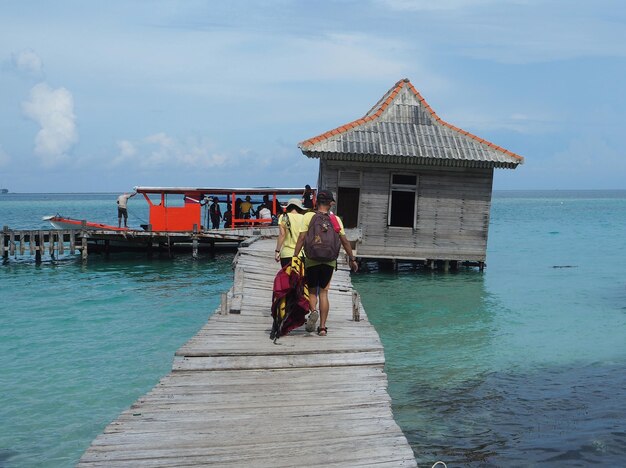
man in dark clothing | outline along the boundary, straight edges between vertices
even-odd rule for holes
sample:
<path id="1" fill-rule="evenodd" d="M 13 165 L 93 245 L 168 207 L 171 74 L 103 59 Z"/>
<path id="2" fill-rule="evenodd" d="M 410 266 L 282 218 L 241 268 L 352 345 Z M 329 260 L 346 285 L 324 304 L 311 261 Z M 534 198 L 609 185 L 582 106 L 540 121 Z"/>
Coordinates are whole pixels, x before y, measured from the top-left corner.
<path id="1" fill-rule="evenodd" d="M 218 197 L 213 197 L 213 201 L 209 207 L 209 212 L 211 220 L 212 229 L 219 229 L 220 220 L 222 219 L 221 209 L 220 211 L 219 201 Z"/>
<path id="2" fill-rule="evenodd" d="M 314 207 L 313 202 L 313 193 L 310 186 L 309 184 L 305 185 L 305 190 L 302 196 L 302 203 L 305 209 L 311 209 Z"/>

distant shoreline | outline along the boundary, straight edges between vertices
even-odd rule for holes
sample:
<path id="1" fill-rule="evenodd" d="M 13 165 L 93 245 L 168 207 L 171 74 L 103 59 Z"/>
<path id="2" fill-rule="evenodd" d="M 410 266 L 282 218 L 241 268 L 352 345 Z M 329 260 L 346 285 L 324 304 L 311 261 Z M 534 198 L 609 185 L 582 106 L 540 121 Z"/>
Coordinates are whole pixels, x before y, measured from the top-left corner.
<path id="1" fill-rule="evenodd" d="M 496 189 L 492 190 L 493 195 L 504 194 L 510 194 L 549 193 L 567 194 L 586 193 L 608 193 L 612 192 L 621 193 L 626 193 L 626 188 L 622 189 L 514 189 L 508 190 Z M 119 191 L 93 192 L 9 192 L 3 195 L 116 195 L 120 193 L 128 192 L 130 190 L 121 190 Z"/>

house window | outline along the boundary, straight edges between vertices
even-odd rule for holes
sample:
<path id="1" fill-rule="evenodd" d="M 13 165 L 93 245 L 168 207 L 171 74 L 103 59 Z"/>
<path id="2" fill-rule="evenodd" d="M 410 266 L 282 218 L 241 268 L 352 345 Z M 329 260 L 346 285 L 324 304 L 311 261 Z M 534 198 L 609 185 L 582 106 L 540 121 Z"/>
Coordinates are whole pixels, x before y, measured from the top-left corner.
<path id="1" fill-rule="evenodd" d="M 391 179 L 389 203 L 388 225 L 396 227 L 406 227 L 415 228 L 415 216 L 417 189 L 417 175 L 396 174 L 392 174 Z"/>

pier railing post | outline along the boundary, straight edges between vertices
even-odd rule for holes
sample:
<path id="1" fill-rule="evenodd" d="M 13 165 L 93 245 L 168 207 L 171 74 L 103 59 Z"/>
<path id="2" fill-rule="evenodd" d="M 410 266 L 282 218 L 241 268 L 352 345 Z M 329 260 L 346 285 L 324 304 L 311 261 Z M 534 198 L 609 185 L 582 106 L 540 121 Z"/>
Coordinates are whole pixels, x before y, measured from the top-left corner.
<path id="1" fill-rule="evenodd" d="M 229 314 L 228 295 L 225 291 L 224 293 L 221 293 L 220 314 L 223 315 L 227 315 Z"/>
<path id="2" fill-rule="evenodd" d="M 356 322 L 360 321 L 360 296 L 358 292 L 353 290 L 352 295 L 352 303 L 353 321 L 357 321 Z"/>

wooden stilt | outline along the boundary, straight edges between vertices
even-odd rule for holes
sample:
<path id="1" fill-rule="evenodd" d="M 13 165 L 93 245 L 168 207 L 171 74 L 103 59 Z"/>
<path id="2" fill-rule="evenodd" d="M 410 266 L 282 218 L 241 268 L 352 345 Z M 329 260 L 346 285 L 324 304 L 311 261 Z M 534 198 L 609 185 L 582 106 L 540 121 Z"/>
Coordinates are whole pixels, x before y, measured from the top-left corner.
<path id="1" fill-rule="evenodd" d="M 35 250 L 35 256 L 36 264 L 37 264 L 41 263 L 42 259 L 42 257 L 43 235 L 41 231 L 38 231 L 36 235 L 35 242 L 36 245 Z"/>
<path id="2" fill-rule="evenodd" d="M 88 258 L 88 242 L 86 231 L 81 231 L 81 257 L 83 262 L 87 262 Z"/>
<path id="3" fill-rule="evenodd" d="M 64 250 L 65 232 L 63 231 L 59 233 L 58 246 L 58 251 L 59 255 L 63 255 L 64 254 Z"/>
<path id="4" fill-rule="evenodd" d="M 449 272 L 450 263 L 449 260 L 445 260 L 443 266 L 444 272 Z"/>
<path id="5" fill-rule="evenodd" d="M 8 238 L 7 234 L 8 230 L 8 226 L 4 226 L 3 228 L 2 241 L 0 247 L 2 253 L 2 257 L 4 261 L 8 260 Z"/>
<path id="6" fill-rule="evenodd" d="M 31 256 L 34 255 L 36 250 L 35 245 L 35 235 L 33 231 L 30 231 L 28 235 L 29 237 L 29 252 Z"/>
<path id="7" fill-rule="evenodd" d="M 198 229 L 198 225 L 194 223 L 193 227 L 192 246 L 192 258 L 197 260 L 198 256 L 198 239 L 197 235 Z"/>
<path id="8" fill-rule="evenodd" d="M 54 256 L 55 246 L 55 236 L 56 234 L 52 232 L 50 232 L 49 235 L 49 254 L 52 256 Z"/>
<path id="9" fill-rule="evenodd" d="M 69 242 L 70 253 L 73 254 L 75 253 L 76 246 L 75 245 L 75 233 L 74 231 L 70 231 L 69 234 L 70 237 Z"/>
<path id="10" fill-rule="evenodd" d="M 10 256 L 14 256 L 15 254 L 15 239 L 13 231 L 11 231 L 9 235 L 9 254 Z"/>

